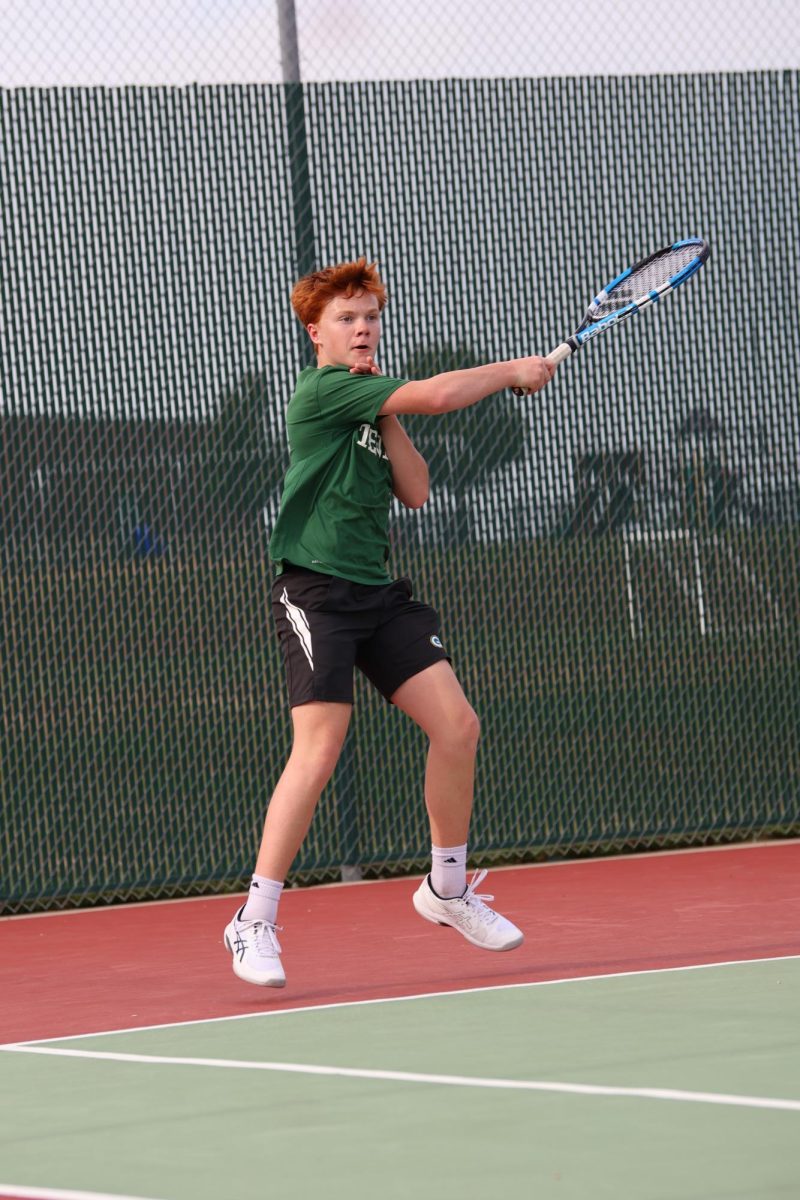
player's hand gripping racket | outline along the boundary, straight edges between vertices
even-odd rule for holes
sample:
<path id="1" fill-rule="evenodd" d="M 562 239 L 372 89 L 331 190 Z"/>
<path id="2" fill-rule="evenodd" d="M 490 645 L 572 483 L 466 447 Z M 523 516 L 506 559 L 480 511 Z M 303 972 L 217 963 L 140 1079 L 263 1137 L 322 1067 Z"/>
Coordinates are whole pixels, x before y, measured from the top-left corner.
<path id="1" fill-rule="evenodd" d="M 700 238 L 690 238 L 675 243 L 652 254 L 621 273 L 603 288 L 592 301 L 578 329 L 547 356 L 547 361 L 555 366 L 577 351 L 588 341 L 661 300 L 687 281 L 704 265 L 710 253 L 708 244 Z M 518 395 L 524 394 L 524 389 L 516 387 L 512 390 Z"/>

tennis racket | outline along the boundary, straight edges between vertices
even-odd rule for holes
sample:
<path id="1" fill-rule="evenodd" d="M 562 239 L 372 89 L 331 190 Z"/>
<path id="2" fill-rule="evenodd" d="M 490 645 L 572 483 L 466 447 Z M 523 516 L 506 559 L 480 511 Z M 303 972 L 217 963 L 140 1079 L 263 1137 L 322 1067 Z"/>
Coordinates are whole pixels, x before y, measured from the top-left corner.
<path id="1" fill-rule="evenodd" d="M 555 366 L 577 351 L 591 339 L 615 327 L 628 318 L 659 302 L 696 274 L 708 259 L 710 251 L 708 244 L 700 238 L 690 238 L 672 244 L 648 256 L 618 275 L 599 292 L 591 302 L 578 329 L 547 356 L 548 361 Z M 524 389 L 514 388 L 514 394 L 524 395 Z"/>

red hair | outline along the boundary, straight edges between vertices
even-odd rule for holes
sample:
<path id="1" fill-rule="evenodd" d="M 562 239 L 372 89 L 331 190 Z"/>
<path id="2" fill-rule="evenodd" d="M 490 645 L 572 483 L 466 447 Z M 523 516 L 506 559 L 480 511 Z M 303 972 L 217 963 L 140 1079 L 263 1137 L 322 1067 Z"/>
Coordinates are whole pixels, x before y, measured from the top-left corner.
<path id="1" fill-rule="evenodd" d="M 292 307 L 304 327 L 317 322 L 329 301 L 339 295 L 350 297 L 364 291 L 376 297 L 380 312 L 384 307 L 387 299 L 385 287 L 378 273 L 376 263 L 367 264 L 366 258 L 362 256 L 358 260 L 336 264 L 308 274 L 300 279 L 294 286 L 291 297 Z"/>

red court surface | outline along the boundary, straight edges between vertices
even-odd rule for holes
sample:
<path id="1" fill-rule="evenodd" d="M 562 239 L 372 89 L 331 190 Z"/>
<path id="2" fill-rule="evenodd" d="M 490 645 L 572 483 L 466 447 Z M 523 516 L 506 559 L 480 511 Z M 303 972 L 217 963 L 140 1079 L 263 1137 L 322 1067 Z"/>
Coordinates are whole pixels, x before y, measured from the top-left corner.
<path id="1" fill-rule="evenodd" d="M 231 897 L 154 903 L 3 919 L 0 923 L 0 949 L 4 978 L 0 1042 L 8 1043 L 341 1002 L 549 980 L 800 954 L 800 841 L 507 868 L 491 872 L 479 890 L 495 894 L 497 907 L 525 930 L 526 941 L 518 950 L 496 955 L 471 947 L 454 932 L 424 923 L 410 905 L 416 883 L 408 879 L 288 890 L 281 903 L 283 959 L 289 981 L 285 990 L 257 989 L 233 976 L 221 934 L 238 901 Z"/>

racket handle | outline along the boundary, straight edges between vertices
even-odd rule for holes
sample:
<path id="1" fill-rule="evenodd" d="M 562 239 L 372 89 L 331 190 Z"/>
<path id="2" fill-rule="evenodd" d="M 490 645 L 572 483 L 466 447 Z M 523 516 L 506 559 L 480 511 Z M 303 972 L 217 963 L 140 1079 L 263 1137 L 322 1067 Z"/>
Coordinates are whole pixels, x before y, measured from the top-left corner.
<path id="1" fill-rule="evenodd" d="M 573 347 L 567 342 L 562 342 L 547 356 L 547 360 L 553 367 L 557 366 L 574 352 Z"/>
<path id="2" fill-rule="evenodd" d="M 562 362 L 574 352 L 573 347 L 567 342 L 562 342 L 546 357 L 546 361 L 554 367 L 558 366 Z M 515 386 L 512 390 L 514 395 L 521 396 L 525 394 L 524 389 Z"/>

